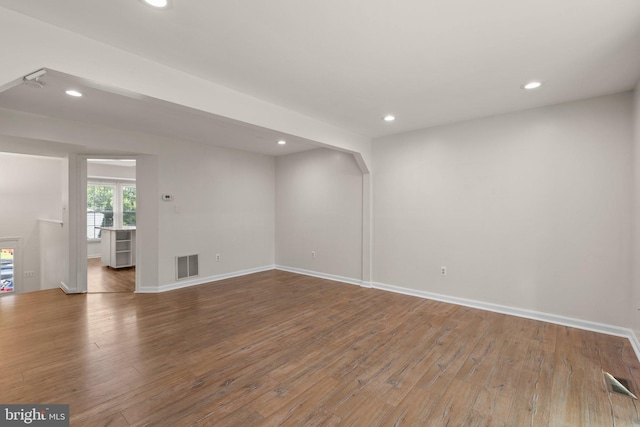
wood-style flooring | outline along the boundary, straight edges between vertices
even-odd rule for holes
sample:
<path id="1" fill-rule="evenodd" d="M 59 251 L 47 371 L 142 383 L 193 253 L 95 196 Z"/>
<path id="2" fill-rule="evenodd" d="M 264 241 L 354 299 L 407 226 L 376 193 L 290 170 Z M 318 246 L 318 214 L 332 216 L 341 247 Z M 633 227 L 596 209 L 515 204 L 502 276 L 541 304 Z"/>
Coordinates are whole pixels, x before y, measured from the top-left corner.
<path id="1" fill-rule="evenodd" d="M 526 426 L 625 426 L 640 422 L 637 403 L 629 398 L 607 392 L 601 370 L 629 380 L 635 392 L 640 382 L 640 365 L 627 340 L 597 333 L 273 270 L 160 294 L 103 293 L 66 296 L 59 289 L 0 298 L 0 403 L 70 403 L 72 426 Z"/>
<path id="2" fill-rule="evenodd" d="M 88 259 L 87 270 L 88 275 L 87 290 L 89 293 L 108 292 L 118 292 L 131 293 L 135 291 L 135 267 L 115 269 L 108 267 L 102 266 L 100 257 Z"/>

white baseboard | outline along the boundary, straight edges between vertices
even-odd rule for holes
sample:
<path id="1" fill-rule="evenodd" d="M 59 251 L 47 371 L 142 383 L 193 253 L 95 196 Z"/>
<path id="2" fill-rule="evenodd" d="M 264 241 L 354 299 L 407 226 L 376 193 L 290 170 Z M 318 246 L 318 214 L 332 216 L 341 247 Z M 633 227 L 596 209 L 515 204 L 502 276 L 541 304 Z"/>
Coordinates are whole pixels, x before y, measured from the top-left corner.
<path id="1" fill-rule="evenodd" d="M 176 282 L 170 284 L 162 285 L 158 287 L 142 287 L 135 291 L 138 293 L 157 293 L 164 292 L 208 283 L 255 273 L 272 270 L 275 269 L 273 265 L 265 266 L 244 270 L 205 277 L 197 277 L 193 279 Z"/>
<path id="2" fill-rule="evenodd" d="M 302 269 L 277 265 L 274 268 L 278 270 L 290 272 L 304 275 L 314 277 L 335 281 L 341 282 L 354 285 L 366 287 L 370 287 L 369 283 L 366 283 L 359 279 L 355 279 L 324 273 L 318 272 Z"/>
<path id="3" fill-rule="evenodd" d="M 336 281 L 349 284 L 366 287 L 371 287 L 369 283 L 365 283 L 360 280 L 334 275 L 307 270 L 290 267 L 275 265 L 261 267 L 206 277 L 198 277 L 194 279 L 176 282 L 158 287 L 143 287 L 137 290 L 136 293 L 154 293 L 165 292 L 173 290 L 222 280 L 246 275 L 275 269 L 324 279 Z"/>
<path id="4" fill-rule="evenodd" d="M 464 306 L 499 313 L 551 323 L 586 330 L 626 338 L 628 339 L 639 361 L 640 361 L 640 342 L 632 329 L 595 322 L 552 314 L 530 310 L 473 300 L 450 296 L 374 282 L 371 283 L 373 288 L 392 292 Z"/>
<path id="5" fill-rule="evenodd" d="M 628 338 L 633 349 L 638 359 L 640 360 L 640 342 L 634 330 L 630 329 L 629 330 L 629 336 Z"/>
<path id="6" fill-rule="evenodd" d="M 60 289 L 61 289 L 67 294 L 77 294 L 82 293 L 84 292 L 80 292 L 77 288 L 71 288 L 64 282 L 60 282 Z"/>
<path id="7" fill-rule="evenodd" d="M 96 254 L 98 255 L 88 255 L 87 257 L 88 259 L 92 259 L 101 258 L 101 254 Z"/>

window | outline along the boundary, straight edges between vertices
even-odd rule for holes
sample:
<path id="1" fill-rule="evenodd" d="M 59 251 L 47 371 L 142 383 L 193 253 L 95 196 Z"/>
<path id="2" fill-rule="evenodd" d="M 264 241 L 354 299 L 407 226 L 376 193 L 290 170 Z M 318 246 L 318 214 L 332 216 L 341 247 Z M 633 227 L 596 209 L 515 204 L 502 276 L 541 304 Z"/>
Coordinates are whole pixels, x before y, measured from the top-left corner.
<path id="1" fill-rule="evenodd" d="M 14 248 L 2 248 L 0 251 L 0 265 L 1 269 L 0 290 L 2 294 L 15 292 L 14 283 Z"/>
<path id="2" fill-rule="evenodd" d="M 89 183 L 87 187 L 87 237 L 90 239 L 99 239 L 102 231 L 96 227 L 110 227 L 114 225 L 114 195 L 115 185 L 111 184 L 93 183 Z"/>
<path id="3" fill-rule="evenodd" d="M 128 182 L 89 182 L 87 186 L 87 239 L 100 239 L 101 235 L 101 230 L 97 227 L 111 227 L 132 226 L 136 226 L 136 188 L 135 184 Z"/>
<path id="4" fill-rule="evenodd" d="M 122 201 L 123 210 L 122 208 L 123 217 L 122 224 L 125 226 L 136 226 L 136 189 L 135 185 L 128 184 L 121 187 Z"/>
<path id="5" fill-rule="evenodd" d="M 0 238 L 0 296 L 17 293 L 20 291 L 19 282 L 21 276 L 20 257 L 21 238 Z"/>

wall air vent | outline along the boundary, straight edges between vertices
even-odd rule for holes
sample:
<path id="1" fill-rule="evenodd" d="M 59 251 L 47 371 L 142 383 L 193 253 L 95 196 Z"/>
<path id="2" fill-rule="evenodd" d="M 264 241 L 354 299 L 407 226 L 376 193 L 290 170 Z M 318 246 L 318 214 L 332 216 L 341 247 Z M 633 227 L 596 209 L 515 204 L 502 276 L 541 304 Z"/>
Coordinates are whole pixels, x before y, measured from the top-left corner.
<path id="1" fill-rule="evenodd" d="M 198 254 L 193 254 L 195 255 L 179 256 L 176 257 L 176 280 L 180 280 L 185 279 L 192 277 L 198 276 Z"/>
<path id="2" fill-rule="evenodd" d="M 603 372 L 606 384 L 609 392 L 616 393 L 632 398 L 637 400 L 637 398 L 631 391 L 630 383 L 628 380 L 616 377 L 606 372 Z"/>

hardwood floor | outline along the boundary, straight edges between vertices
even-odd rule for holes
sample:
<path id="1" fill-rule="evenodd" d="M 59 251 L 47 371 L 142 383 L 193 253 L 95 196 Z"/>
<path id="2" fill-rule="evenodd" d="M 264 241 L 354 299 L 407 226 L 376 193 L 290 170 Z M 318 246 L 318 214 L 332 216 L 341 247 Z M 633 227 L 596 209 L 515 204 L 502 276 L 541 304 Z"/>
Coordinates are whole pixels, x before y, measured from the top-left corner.
<path id="1" fill-rule="evenodd" d="M 625 426 L 640 422 L 636 400 L 607 392 L 601 370 L 629 380 L 635 392 L 639 390 L 640 364 L 626 339 L 293 274 L 275 270 L 160 294 L 103 293 L 67 296 L 56 290 L 0 298 L 0 403 L 70 403 L 72 426 L 377 426 L 531 426 Z"/>
<path id="2" fill-rule="evenodd" d="M 104 292 L 120 292 L 131 293 L 135 291 L 135 267 L 116 269 L 102 266 L 100 258 L 92 258 L 88 259 L 87 272 L 88 274 L 87 289 L 89 293 Z"/>

